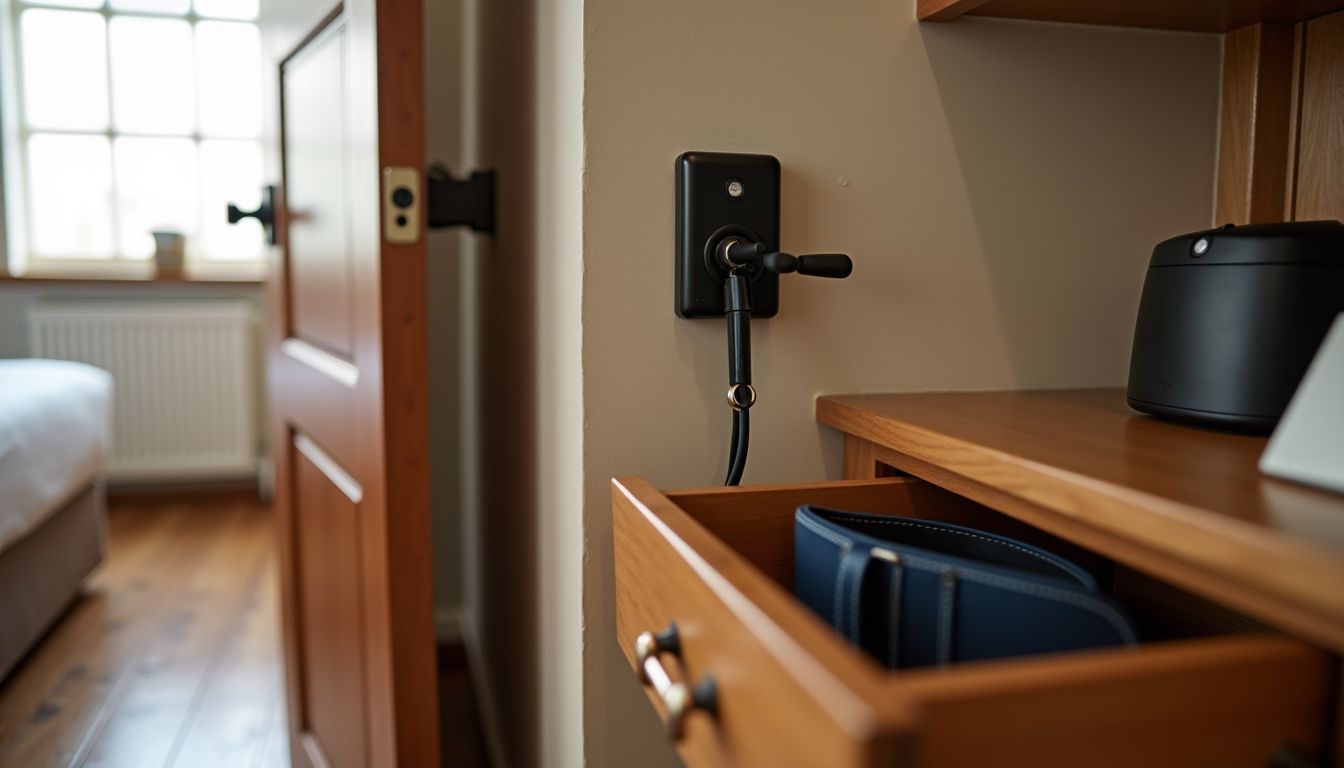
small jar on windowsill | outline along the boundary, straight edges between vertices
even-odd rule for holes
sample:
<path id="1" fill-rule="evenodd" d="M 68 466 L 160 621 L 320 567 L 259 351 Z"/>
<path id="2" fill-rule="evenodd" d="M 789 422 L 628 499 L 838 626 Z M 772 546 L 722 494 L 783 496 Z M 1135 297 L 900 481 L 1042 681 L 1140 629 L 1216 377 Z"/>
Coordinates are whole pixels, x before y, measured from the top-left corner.
<path id="1" fill-rule="evenodd" d="M 155 242 L 155 250 L 153 258 L 156 274 L 159 278 L 182 279 L 184 275 L 186 237 L 181 232 L 168 230 L 160 230 L 151 232 Z"/>

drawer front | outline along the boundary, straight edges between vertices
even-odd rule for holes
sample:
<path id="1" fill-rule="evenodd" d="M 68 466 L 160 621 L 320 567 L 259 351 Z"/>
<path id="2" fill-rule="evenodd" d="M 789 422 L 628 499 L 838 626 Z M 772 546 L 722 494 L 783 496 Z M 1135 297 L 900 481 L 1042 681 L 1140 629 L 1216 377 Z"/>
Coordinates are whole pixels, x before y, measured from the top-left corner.
<path id="1" fill-rule="evenodd" d="M 1331 657 L 1287 638 L 1264 635 L 1228 635 L 1107 650 L 889 673 L 850 647 L 790 595 L 792 512 L 800 502 L 860 511 L 937 518 L 944 508 L 954 517 L 967 514 L 964 501 L 917 480 L 899 479 L 660 493 L 636 477 L 612 484 L 618 641 L 636 669 L 635 637 L 677 623 L 681 653 L 658 656 L 670 678 L 692 685 L 712 676 L 718 693 L 718 715 L 692 712 L 676 745 L 690 766 L 744 765 L 910 766 L 955 768 L 968 765 L 1042 766 L 1266 766 L 1277 750 L 1317 759 L 1324 747 L 1335 673 Z M 662 699 L 646 687 L 655 708 L 666 718 Z"/>
<path id="2" fill-rule="evenodd" d="M 643 481 L 632 481 L 629 488 L 618 485 L 613 488 L 617 629 L 619 644 L 637 673 L 635 638 L 643 631 L 659 632 L 675 621 L 681 643 L 680 655 L 665 653 L 659 657 L 673 679 L 692 685 L 711 675 L 717 691 L 718 716 L 694 711 L 686 717 L 683 732 L 675 746 L 691 766 L 853 766 L 901 764 L 897 740 L 880 741 L 879 714 L 866 704 L 862 694 L 874 695 L 874 681 L 843 681 L 760 609 L 776 596 L 751 587 L 764 587 L 764 576 L 744 572 L 732 552 L 702 531 Z M 659 697 L 646 685 L 651 702 L 666 720 L 667 711 Z M 818 623 L 803 635 L 830 631 Z M 888 719 L 886 731 L 898 731 Z M 739 591 L 745 579 L 747 594 Z"/>
<path id="3" fill-rule="evenodd" d="M 1136 649 L 1035 657 L 1013 662 L 972 665 L 945 673 L 929 672 L 902 678 L 901 693 L 918 701 L 921 714 L 918 757 L 913 764 L 925 768 L 952 768 L 981 764 L 984 755 L 994 755 L 995 768 L 1170 766 L 1174 768 L 1257 768 L 1322 765 L 1332 670 L 1327 656 L 1283 637 L 1247 635 L 1148 645 Z"/>

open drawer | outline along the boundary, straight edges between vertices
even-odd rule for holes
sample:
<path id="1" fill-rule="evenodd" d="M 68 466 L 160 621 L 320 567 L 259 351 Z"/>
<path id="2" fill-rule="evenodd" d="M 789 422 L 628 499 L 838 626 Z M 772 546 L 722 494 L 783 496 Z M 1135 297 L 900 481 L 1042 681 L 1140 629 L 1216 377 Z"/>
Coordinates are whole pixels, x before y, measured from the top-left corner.
<path id="1" fill-rule="evenodd" d="M 688 707 L 683 719 L 671 712 L 678 750 L 689 765 L 926 766 L 1268 766 L 1276 759 L 1318 758 L 1326 742 L 1334 674 L 1332 657 L 1292 639 L 1264 632 L 1243 632 L 1155 642 L 1128 649 L 1083 652 L 891 672 L 850 646 L 792 596 L 793 513 L 800 504 L 937 519 L 945 506 L 954 522 L 963 522 L 968 502 L 922 481 L 904 478 L 660 492 L 638 477 L 613 480 L 617 632 L 621 647 L 640 677 L 683 695 L 698 687 L 700 704 L 714 703 L 713 713 Z M 636 637 L 659 632 L 675 622 L 680 646 L 663 652 L 647 644 L 639 664 Z M 670 718 L 666 697 L 645 688 L 663 718 Z"/>

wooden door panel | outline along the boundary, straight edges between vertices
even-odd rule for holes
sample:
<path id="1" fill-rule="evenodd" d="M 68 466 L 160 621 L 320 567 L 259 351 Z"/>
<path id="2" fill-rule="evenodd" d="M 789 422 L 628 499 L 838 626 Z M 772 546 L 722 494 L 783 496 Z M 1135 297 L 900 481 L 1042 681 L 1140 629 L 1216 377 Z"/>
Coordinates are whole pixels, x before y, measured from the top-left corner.
<path id="1" fill-rule="evenodd" d="M 423 242 L 390 245 L 381 238 L 379 182 L 384 166 L 424 167 L 420 0 L 262 0 L 263 45 L 268 63 L 267 168 L 281 180 L 277 216 L 278 244 L 270 253 L 268 348 L 271 432 L 275 458 L 275 508 L 280 539 L 282 598 L 291 753 L 296 768 L 434 768 L 440 763 L 429 540 L 426 341 Z"/>
<path id="2" fill-rule="evenodd" d="M 337 768 L 358 768 L 367 761 L 362 663 L 362 623 L 357 596 L 360 592 L 359 503 L 362 499 L 362 487 L 306 435 L 296 435 L 293 444 L 293 508 L 297 570 L 296 591 L 301 627 L 299 641 L 303 661 L 300 676 L 303 741 L 308 752 L 318 751 L 322 758 L 313 762 Z"/>
<path id="3" fill-rule="evenodd" d="M 285 397 L 284 410 L 287 416 L 287 424 L 307 435 L 333 457 L 338 464 L 358 477 L 360 462 L 360 428 L 349 415 L 354 407 L 355 387 L 347 385 L 305 359 L 296 359 L 287 354 L 283 354 L 271 363 L 286 380 L 290 391 Z M 359 377 L 359 371 L 351 366 L 352 376 Z M 345 414 L 346 418 L 331 418 L 336 414 Z"/>
<path id="4" fill-rule="evenodd" d="M 283 119 L 286 138 L 285 154 L 286 201 L 289 214 L 288 247 L 290 334 L 347 359 L 352 357 L 351 241 L 348 226 L 351 191 L 347 180 L 346 141 L 348 133 L 345 85 L 346 24 L 338 18 L 283 66 Z"/>

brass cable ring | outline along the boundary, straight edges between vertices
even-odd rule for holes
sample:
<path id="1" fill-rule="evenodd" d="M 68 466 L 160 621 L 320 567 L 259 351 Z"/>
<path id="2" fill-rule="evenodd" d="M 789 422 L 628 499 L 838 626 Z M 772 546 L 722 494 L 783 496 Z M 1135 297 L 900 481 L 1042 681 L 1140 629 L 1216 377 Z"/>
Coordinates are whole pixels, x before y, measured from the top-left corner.
<path id="1" fill-rule="evenodd" d="M 749 384 L 733 384 L 728 390 L 726 395 L 728 403 L 734 411 L 739 411 L 751 408 L 756 402 L 756 394 L 754 388 Z M 745 390 L 747 398 L 745 402 L 738 400 L 738 392 Z"/>

